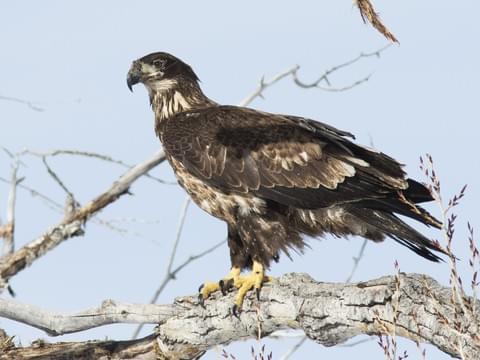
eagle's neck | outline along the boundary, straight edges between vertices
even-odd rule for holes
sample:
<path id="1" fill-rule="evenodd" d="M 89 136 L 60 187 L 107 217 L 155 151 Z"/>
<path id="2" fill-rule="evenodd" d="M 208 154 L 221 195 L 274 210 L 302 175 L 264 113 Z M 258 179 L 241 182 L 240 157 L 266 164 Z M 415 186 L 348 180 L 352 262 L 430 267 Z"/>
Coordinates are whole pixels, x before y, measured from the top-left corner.
<path id="1" fill-rule="evenodd" d="M 161 80 L 163 81 L 152 84 L 148 87 L 150 98 L 150 102 L 155 115 L 157 126 L 164 120 L 184 111 L 212 106 L 216 104 L 206 96 L 202 92 L 197 82 L 193 81 Z"/>

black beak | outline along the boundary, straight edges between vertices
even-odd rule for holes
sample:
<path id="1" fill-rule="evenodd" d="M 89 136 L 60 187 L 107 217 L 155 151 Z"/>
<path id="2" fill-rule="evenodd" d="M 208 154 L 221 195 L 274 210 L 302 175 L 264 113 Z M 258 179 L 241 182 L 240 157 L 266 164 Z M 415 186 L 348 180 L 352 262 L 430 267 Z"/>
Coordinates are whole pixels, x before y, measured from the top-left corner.
<path id="1" fill-rule="evenodd" d="M 139 68 L 139 65 L 135 62 L 134 62 L 131 67 L 127 75 L 127 85 L 130 91 L 133 92 L 132 87 L 136 84 L 140 82 L 141 78 L 141 72 Z"/>

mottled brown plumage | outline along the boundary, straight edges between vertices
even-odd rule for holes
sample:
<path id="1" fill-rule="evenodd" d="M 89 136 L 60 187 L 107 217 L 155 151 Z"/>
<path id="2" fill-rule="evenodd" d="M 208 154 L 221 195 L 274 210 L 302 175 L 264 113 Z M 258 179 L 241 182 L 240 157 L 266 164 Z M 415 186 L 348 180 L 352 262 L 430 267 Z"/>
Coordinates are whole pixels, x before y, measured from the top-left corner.
<path id="1" fill-rule="evenodd" d="M 228 242 L 233 268 L 250 268 L 256 262 L 266 267 L 282 253 L 288 254 L 292 249 L 302 251 L 305 245 L 302 235 L 319 236 L 330 233 L 336 236 L 358 235 L 377 242 L 389 236 L 429 260 L 438 261 L 439 257 L 429 250 L 444 252 L 438 246 L 396 216 L 403 215 L 437 228 L 442 225 L 417 204 L 433 199 L 424 185 L 406 177 L 401 165 L 389 156 L 353 143 L 351 134 L 322 123 L 300 117 L 272 114 L 242 107 L 219 105 L 207 98 L 200 89 L 197 76 L 187 64 L 167 53 L 154 53 L 134 61 L 127 80 L 129 87 L 141 81 L 149 91 L 150 101 L 155 114 L 155 128 L 180 184 L 189 194 L 199 207 L 228 224 Z"/>

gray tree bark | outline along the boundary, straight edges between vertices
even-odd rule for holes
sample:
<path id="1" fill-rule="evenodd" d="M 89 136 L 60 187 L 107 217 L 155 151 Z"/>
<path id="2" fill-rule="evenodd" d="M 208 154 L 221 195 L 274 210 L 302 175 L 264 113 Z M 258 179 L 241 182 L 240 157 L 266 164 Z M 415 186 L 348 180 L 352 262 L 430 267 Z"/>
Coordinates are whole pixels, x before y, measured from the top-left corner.
<path id="1" fill-rule="evenodd" d="M 305 274 L 288 274 L 263 287 L 260 302 L 251 294 L 246 300 L 242 312 L 237 319 L 231 314 L 234 292 L 224 297 L 218 294 L 207 300 L 204 308 L 198 305 L 196 296 L 179 297 L 170 305 L 142 305 L 122 304 L 107 300 L 100 307 L 69 315 L 53 313 L 5 300 L 0 303 L 0 316 L 23 322 L 44 330 L 51 334 L 64 334 L 112 323 L 159 323 L 155 333 L 143 339 L 123 342 L 108 341 L 98 342 L 47 344 L 43 343 L 27 348 L 16 348 L 7 341 L 0 340 L 0 351 L 3 342 L 3 354 L 0 359 L 69 359 L 83 356 L 104 359 L 195 359 L 212 347 L 250 338 L 262 338 L 282 329 L 301 329 L 312 340 L 325 346 L 336 346 L 360 334 L 400 336 L 421 343 L 430 343 L 453 357 L 468 359 L 480 359 L 479 314 L 480 302 L 470 297 L 453 293 L 451 289 L 442 286 L 430 277 L 417 274 L 402 274 L 354 284 L 320 283 Z"/>

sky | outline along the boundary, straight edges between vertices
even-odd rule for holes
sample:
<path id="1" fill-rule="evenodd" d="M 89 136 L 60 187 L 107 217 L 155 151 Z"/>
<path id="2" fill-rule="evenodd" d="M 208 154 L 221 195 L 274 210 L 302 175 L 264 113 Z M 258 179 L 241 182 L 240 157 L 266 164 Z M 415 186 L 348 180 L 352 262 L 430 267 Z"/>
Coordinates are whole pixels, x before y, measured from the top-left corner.
<path id="1" fill-rule="evenodd" d="M 15 153 L 25 149 L 42 152 L 58 149 L 73 149 L 101 153 L 133 165 L 147 158 L 160 147 L 153 130 L 153 117 L 144 88 L 137 87 L 132 95 L 126 87 L 126 73 L 133 60 L 153 51 L 168 51 L 193 66 L 207 95 L 221 104 L 237 104 L 254 91 L 262 75 L 267 79 L 295 65 L 300 65 L 299 77 L 305 81 L 313 80 L 326 70 L 359 55 L 383 48 L 388 42 L 370 26 L 364 24 L 351 1 L 167 1 L 46 1 L 0 1 L 0 145 Z M 472 0 L 449 2 L 404 0 L 400 1 L 376 1 L 377 11 L 401 43 L 385 50 L 379 58 L 371 57 L 330 76 L 332 86 L 342 87 L 371 74 L 370 81 L 343 93 L 300 89 L 287 78 L 265 91 L 264 98 L 257 98 L 250 106 L 265 111 L 310 117 L 356 134 L 358 143 L 371 144 L 403 163 L 410 176 L 422 180 L 418 156 L 432 153 L 446 199 L 457 193 L 464 184 L 469 184 L 466 197 L 456 211 L 460 215 L 454 246 L 462 276 L 469 279 L 466 221 L 480 227 L 480 221 L 475 204 L 480 195 L 480 161 L 478 157 L 480 59 L 478 14 L 480 2 Z M 11 280 L 18 301 L 57 311 L 77 311 L 100 304 L 103 299 L 147 303 L 165 274 L 185 194 L 178 186 L 160 184 L 144 177 L 132 186 L 132 196 L 125 196 L 97 216 L 120 230 L 92 222 L 87 223 L 85 236 L 68 240 Z M 284 257 L 270 272 L 275 276 L 288 272 L 306 272 L 319 281 L 346 281 L 363 240 L 356 238 L 340 239 L 311 240 L 311 250 L 291 261 Z M 447 264 L 431 264 L 390 240 L 380 244 L 368 244 L 353 281 L 361 281 L 393 273 L 396 259 L 402 271 L 426 273 L 447 286 L 449 273 Z M 125 171 L 122 167 L 94 159 L 64 156 L 49 159 L 50 164 L 82 205 L 102 192 Z M 224 246 L 190 265 L 162 293 L 158 303 L 171 303 L 176 296 L 193 294 L 202 282 L 221 278 L 229 269 L 228 249 Z M 175 261 L 176 265 L 225 238 L 225 225 L 192 205 L 189 209 Z M 19 190 L 16 215 L 16 248 L 23 246 L 62 218 L 38 198 Z M 134 325 L 112 325 L 54 339 L 28 326 L 0 318 L 0 326 L 24 345 L 40 337 L 52 342 L 110 338 L 127 339 L 132 336 Z M 319 357 L 331 359 L 358 358 L 383 359 L 381 349 L 372 341 L 353 347 L 326 348 L 308 341 L 292 359 Z M 66 194 L 49 176 L 39 158 L 24 155 L 19 172 L 25 183 L 62 204 Z M 226 348 L 240 359 L 249 357 L 250 346 L 259 347 L 264 343 L 279 360 L 300 338 L 234 344 Z M 0 217 L 4 222 L 9 185 L 0 182 Z M 0 177 L 9 178 L 11 160 L 4 152 L 0 153 Z M 154 175 L 173 182 L 175 177 L 166 163 L 153 170 Z M 402 340 L 399 348 L 419 357 L 415 344 Z M 427 345 L 427 360 L 449 358 Z M 219 359 L 219 349 L 210 351 L 204 359 Z M 418 227 L 432 239 L 440 235 L 433 230 Z M 5 97 L 31 101 L 37 109 Z M 428 208 L 438 216 L 438 208 L 433 205 Z"/>

